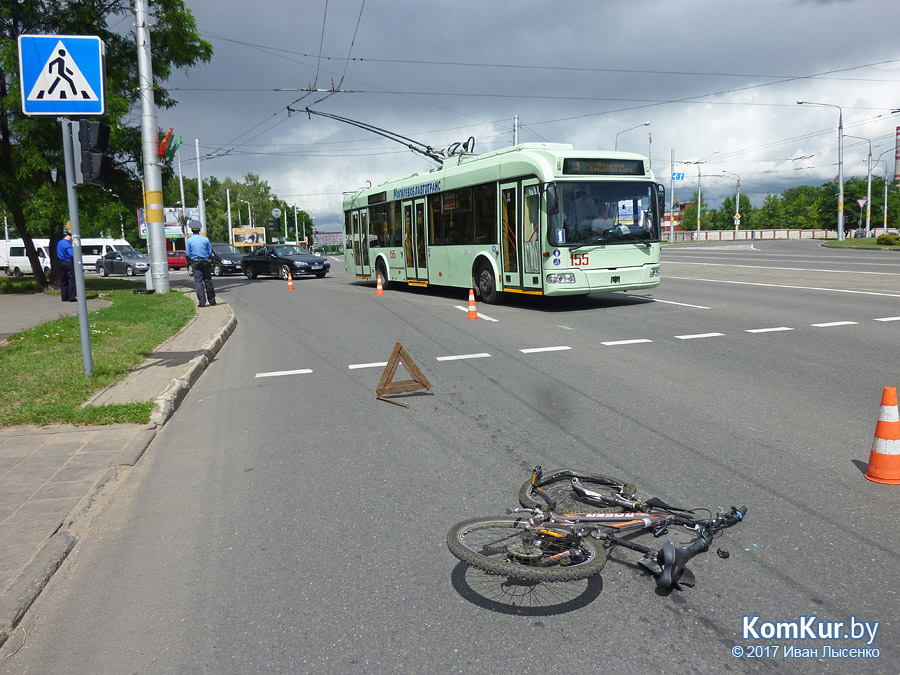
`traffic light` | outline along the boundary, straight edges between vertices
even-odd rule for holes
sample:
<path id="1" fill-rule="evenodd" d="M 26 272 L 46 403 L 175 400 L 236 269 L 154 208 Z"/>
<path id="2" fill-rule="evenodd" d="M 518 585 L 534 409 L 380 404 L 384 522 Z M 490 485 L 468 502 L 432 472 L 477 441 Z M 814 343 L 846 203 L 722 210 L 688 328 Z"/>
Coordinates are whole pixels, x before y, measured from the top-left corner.
<path id="1" fill-rule="evenodd" d="M 272 231 L 278 232 L 280 227 L 280 221 L 274 217 L 270 217 L 267 221 L 268 228 Z"/>
<path id="2" fill-rule="evenodd" d="M 74 185 L 94 185 L 101 186 L 105 184 L 112 172 L 112 159 L 105 154 L 109 143 L 110 127 L 100 122 L 79 119 L 76 130 L 73 125 L 73 146 L 75 150 L 74 164 L 75 168 Z"/>

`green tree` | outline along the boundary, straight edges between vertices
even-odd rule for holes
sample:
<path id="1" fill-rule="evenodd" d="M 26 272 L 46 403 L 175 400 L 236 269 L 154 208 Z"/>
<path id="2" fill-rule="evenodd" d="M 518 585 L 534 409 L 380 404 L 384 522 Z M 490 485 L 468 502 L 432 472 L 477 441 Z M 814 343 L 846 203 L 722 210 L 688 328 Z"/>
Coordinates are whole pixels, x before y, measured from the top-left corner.
<path id="1" fill-rule="evenodd" d="M 734 228 L 735 199 L 733 195 L 724 199 L 721 208 L 717 210 L 715 220 L 713 224 L 714 229 L 728 230 Z M 749 229 L 753 227 L 754 211 L 749 198 L 746 194 L 740 194 L 740 206 L 739 213 L 741 217 L 740 226 L 741 229 Z"/>
<path id="2" fill-rule="evenodd" d="M 111 127 L 110 152 L 114 157 L 114 171 L 105 189 L 79 188 L 79 213 L 84 235 L 119 230 L 127 215 L 133 214 L 142 201 L 140 179 L 141 153 L 137 51 L 133 36 L 112 30 L 133 13 L 131 0 L 30 0 L 18 2 L 4 1 L 0 3 L 0 203 L 11 218 L 14 229 L 24 242 L 34 268 L 37 260 L 31 237 L 44 235 L 58 240 L 68 216 L 60 124 L 56 119 L 26 117 L 22 114 L 17 39 L 20 34 L 97 35 L 104 43 L 106 51 L 107 123 Z M 199 37 L 193 16 L 181 0 L 156 0 L 151 6 L 148 19 L 153 26 L 152 39 L 155 102 L 160 109 L 176 105 L 162 84 L 175 68 L 188 68 L 211 59 L 213 46 Z M 34 274 L 40 289 L 48 283 L 39 270 Z"/>
<path id="3" fill-rule="evenodd" d="M 756 211 L 754 219 L 754 227 L 758 229 L 772 229 L 785 227 L 786 219 L 784 200 L 780 195 L 772 194 L 768 194 L 764 199 L 763 205 Z"/>
<path id="4" fill-rule="evenodd" d="M 697 227 L 697 192 L 695 191 L 683 212 L 683 218 L 681 226 L 684 231 L 695 231 Z M 701 229 L 711 229 L 711 224 L 707 218 L 708 214 L 707 212 L 708 206 L 704 199 L 701 208 Z"/>

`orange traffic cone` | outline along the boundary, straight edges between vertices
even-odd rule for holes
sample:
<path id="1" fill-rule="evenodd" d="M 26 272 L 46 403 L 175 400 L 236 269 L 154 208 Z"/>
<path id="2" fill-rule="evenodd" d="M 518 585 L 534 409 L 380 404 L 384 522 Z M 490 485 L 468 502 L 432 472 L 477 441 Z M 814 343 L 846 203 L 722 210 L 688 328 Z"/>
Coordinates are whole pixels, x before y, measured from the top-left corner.
<path id="1" fill-rule="evenodd" d="M 885 484 L 900 484 L 900 411 L 898 407 L 897 391 L 895 387 L 884 387 L 882 401 L 867 471 L 865 477 L 872 481 Z"/>
<path id="2" fill-rule="evenodd" d="M 477 320 L 478 316 L 473 289 L 470 289 L 468 301 L 468 309 L 467 320 Z"/>
<path id="3" fill-rule="evenodd" d="M 382 279 L 380 274 L 378 275 L 377 276 L 377 288 L 376 295 L 381 296 L 384 294 L 383 289 Z"/>
<path id="4" fill-rule="evenodd" d="M 289 273 L 288 278 L 288 290 L 294 290 L 294 287 L 291 273 Z"/>

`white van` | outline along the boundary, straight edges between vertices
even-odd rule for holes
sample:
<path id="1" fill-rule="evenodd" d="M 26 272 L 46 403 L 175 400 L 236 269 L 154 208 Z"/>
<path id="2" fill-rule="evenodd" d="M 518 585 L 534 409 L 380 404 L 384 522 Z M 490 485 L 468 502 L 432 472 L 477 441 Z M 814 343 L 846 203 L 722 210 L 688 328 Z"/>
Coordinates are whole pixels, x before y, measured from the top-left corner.
<path id="1" fill-rule="evenodd" d="M 83 268 L 87 271 L 95 271 L 97 260 L 102 257 L 107 253 L 114 250 L 118 251 L 131 250 L 133 247 L 124 239 L 102 238 L 81 238 L 81 251 Z"/>
<path id="2" fill-rule="evenodd" d="M 3 242 L 6 250 L 6 259 L 2 262 L 7 275 L 20 276 L 33 273 L 32 266 L 26 253 L 24 244 L 20 238 Z M 32 240 L 37 251 L 38 256 L 45 275 L 49 275 L 51 264 L 48 239 L 36 239 Z"/>

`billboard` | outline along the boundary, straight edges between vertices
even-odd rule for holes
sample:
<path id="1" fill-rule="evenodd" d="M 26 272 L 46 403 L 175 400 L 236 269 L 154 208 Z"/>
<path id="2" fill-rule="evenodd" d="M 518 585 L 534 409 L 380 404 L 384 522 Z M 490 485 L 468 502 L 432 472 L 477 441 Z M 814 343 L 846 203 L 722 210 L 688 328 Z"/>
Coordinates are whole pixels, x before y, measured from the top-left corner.
<path id="1" fill-rule="evenodd" d="M 163 208 L 164 215 L 165 235 L 166 239 L 176 239 L 185 237 L 187 233 L 190 234 L 190 225 L 195 220 L 199 225 L 199 209 L 195 208 Z M 139 229 L 139 236 L 143 239 L 147 239 L 147 226 L 144 220 L 144 211 L 142 207 L 137 210 L 137 217 Z"/>
<path id="2" fill-rule="evenodd" d="M 238 246 L 260 246 L 266 244 L 266 237 L 265 228 L 261 227 L 244 227 L 233 229 L 233 245 Z"/>

